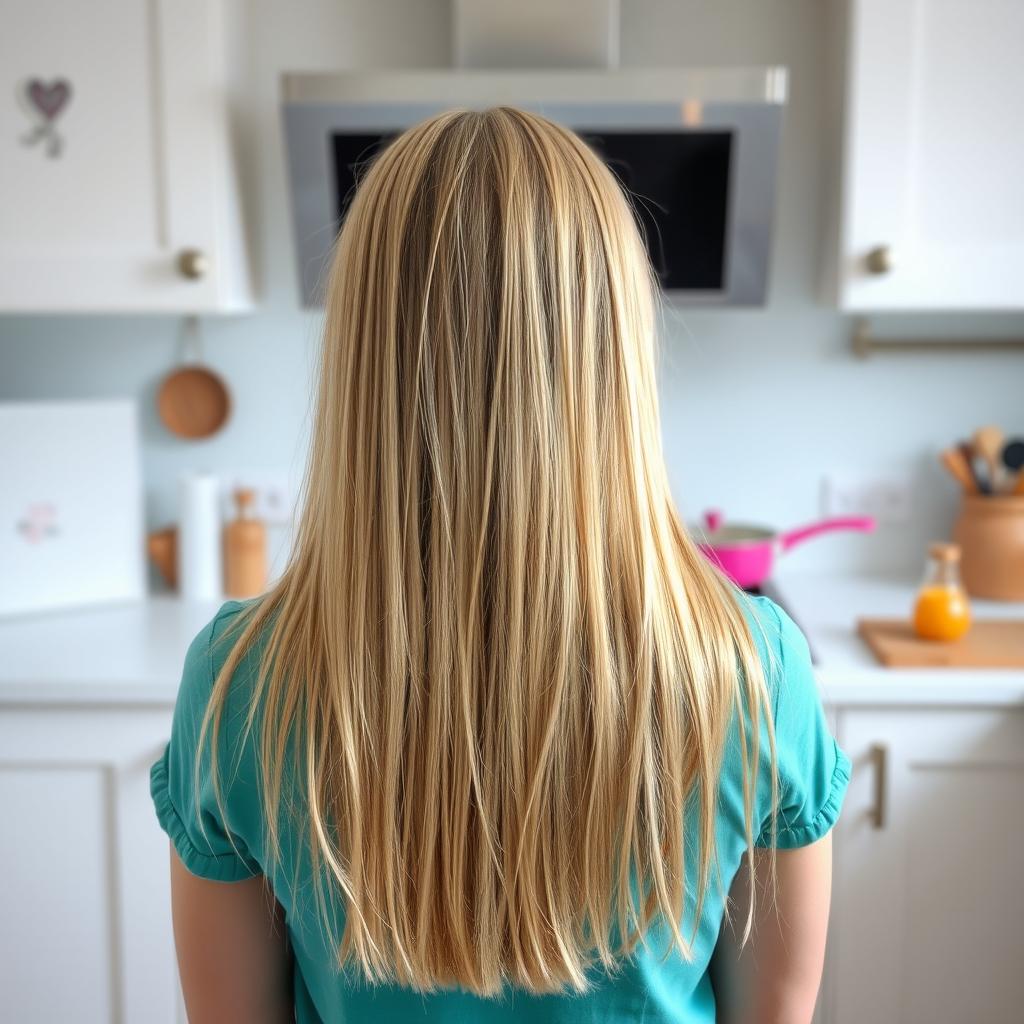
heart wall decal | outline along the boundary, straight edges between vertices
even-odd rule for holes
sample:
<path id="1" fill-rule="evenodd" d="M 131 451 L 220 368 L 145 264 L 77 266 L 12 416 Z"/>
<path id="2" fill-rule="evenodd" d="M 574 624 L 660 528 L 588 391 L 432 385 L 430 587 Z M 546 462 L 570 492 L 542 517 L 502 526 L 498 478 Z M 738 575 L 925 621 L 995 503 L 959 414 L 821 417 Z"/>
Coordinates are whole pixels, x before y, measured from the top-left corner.
<path id="1" fill-rule="evenodd" d="M 65 142 L 54 124 L 68 106 L 73 94 L 72 84 L 66 79 L 58 78 L 48 81 L 34 77 L 23 83 L 18 91 L 19 97 L 26 112 L 35 123 L 31 131 L 20 140 L 28 146 L 44 143 L 44 151 L 49 158 L 60 157 Z"/>
<path id="2" fill-rule="evenodd" d="M 34 78 L 27 83 L 27 95 L 32 106 L 48 121 L 54 120 L 66 106 L 71 98 L 72 90 L 71 84 L 65 79 L 60 78 L 47 83 L 40 79 Z"/>

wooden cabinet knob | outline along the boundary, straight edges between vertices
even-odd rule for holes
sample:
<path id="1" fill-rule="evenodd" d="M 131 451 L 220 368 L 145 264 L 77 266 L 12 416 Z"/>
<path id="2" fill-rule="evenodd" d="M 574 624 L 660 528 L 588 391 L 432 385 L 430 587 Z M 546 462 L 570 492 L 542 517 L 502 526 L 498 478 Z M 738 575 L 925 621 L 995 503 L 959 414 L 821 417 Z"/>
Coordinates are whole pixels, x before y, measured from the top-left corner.
<path id="1" fill-rule="evenodd" d="M 199 280 L 206 276 L 209 270 L 209 261 L 205 253 L 197 249 L 184 249 L 179 253 L 177 264 L 179 272 L 184 278 L 191 280 Z"/>
<path id="2" fill-rule="evenodd" d="M 867 254 L 865 260 L 868 271 L 875 275 L 883 275 L 892 271 L 894 264 L 892 249 L 887 245 L 881 245 L 870 250 Z"/>

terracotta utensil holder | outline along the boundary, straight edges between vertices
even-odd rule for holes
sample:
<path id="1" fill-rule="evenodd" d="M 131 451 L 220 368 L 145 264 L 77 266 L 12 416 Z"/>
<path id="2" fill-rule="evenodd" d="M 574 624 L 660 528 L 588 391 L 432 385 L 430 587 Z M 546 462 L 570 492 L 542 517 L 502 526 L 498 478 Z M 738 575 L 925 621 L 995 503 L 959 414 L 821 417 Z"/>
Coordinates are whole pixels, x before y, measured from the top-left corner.
<path id="1" fill-rule="evenodd" d="M 962 549 L 961 572 L 964 584 L 969 594 L 976 597 L 1010 601 L 1024 601 L 1024 496 L 978 496 L 966 495 L 954 531 L 954 539 Z"/>

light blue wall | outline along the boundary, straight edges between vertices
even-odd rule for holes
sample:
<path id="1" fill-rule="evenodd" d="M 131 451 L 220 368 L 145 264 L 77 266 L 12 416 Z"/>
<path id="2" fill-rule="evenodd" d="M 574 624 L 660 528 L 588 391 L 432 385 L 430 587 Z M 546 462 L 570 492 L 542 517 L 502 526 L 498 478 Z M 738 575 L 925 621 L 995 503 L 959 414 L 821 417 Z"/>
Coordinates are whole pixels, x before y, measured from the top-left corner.
<path id="1" fill-rule="evenodd" d="M 860 364 L 847 353 L 851 323 L 817 300 L 830 110 L 826 104 L 825 8 L 822 0 L 622 0 L 624 65 L 785 63 L 792 72 L 783 148 L 778 226 L 770 304 L 763 311 L 666 312 L 662 399 L 666 451 L 676 495 L 688 516 L 715 504 L 734 516 L 792 525 L 818 514 L 822 475 L 829 471 L 893 469 L 909 474 L 914 486 L 914 520 L 885 528 L 872 538 L 835 537 L 789 555 L 793 567 L 918 565 L 927 539 L 945 534 L 955 510 L 955 490 L 935 466 L 937 449 L 983 422 L 994 421 L 1024 434 L 1024 360 L 1014 355 L 890 356 Z M 186 444 L 164 434 L 152 410 L 156 384 L 175 360 L 177 323 L 167 318 L 0 317 L 0 398 L 136 396 L 143 410 L 145 472 L 150 523 L 161 525 L 173 516 L 175 478 L 186 469 L 205 468 L 232 474 L 301 471 L 319 317 L 298 310 L 277 105 L 277 76 L 283 70 L 447 65 L 450 54 L 448 0 L 251 0 L 236 0 L 238 70 L 236 95 L 262 299 L 255 316 L 204 321 L 207 360 L 228 379 L 235 398 L 235 413 L 225 432 L 208 442 Z M 953 334 L 1024 332 L 1024 318 L 949 317 L 882 322 L 879 329 Z"/>

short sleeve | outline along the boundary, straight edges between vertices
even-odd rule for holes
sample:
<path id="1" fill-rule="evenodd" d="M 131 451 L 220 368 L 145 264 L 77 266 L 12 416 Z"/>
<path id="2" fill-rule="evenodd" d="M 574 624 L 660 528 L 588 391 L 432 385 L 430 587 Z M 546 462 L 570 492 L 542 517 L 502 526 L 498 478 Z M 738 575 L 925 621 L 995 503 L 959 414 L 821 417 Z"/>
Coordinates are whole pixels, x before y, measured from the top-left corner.
<path id="1" fill-rule="evenodd" d="M 259 873 L 260 869 L 240 836 L 229 829 L 215 795 L 210 770 L 209 742 L 205 742 L 199 773 L 198 793 L 196 786 L 196 754 L 202 722 L 211 695 L 214 676 L 211 648 L 218 622 L 226 612 L 228 605 L 195 637 L 187 652 L 174 713 L 170 740 L 162 755 L 150 768 L 150 789 L 158 820 L 187 869 L 196 876 L 219 881 L 239 881 Z M 223 780 L 230 774 L 230 753 L 222 744 L 218 750 L 218 768 Z M 222 781 L 221 788 L 222 803 L 231 789 Z"/>
<path id="2" fill-rule="evenodd" d="M 850 777 L 850 762 L 832 735 L 827 725 L 806 639 L 791 618 L 775 604 L 769 602 L 777 622 L 774 648 L 778 658 L 770 658 L 766 669 L 772 698 L 779 791 L 777 819 L 773 822 L 770 812 L 765 815 L 757 845 L 787 849 L 809 845 L 826 835 L 837 821 Z"/>

